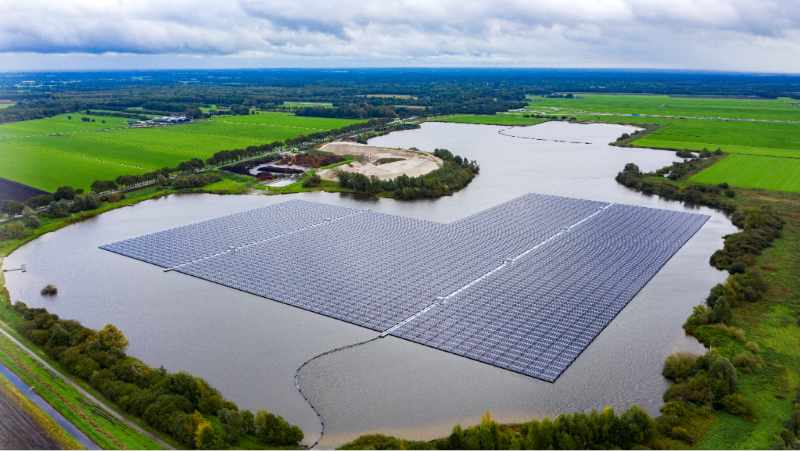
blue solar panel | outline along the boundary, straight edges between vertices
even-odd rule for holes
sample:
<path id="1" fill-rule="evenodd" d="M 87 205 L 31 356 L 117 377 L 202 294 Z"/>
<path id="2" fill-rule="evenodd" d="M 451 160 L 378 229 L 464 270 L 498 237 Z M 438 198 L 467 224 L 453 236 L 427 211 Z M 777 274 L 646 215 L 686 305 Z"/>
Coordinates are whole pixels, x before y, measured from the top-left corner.
<path id="1" fill-rule="evenodd" d="M 554 380 L 656 272 L 704 224 L 706 216 L 550 196 L 530 194 L 472 216 L 446 224 L 308 202 L 294 201 L 106 245 L 102 248 L 240 290 L 545 380 Z"/>
<path id="2" fill-rule="evenodd" d="M 548 381 L 554 381 L 667 261 L 708 219 L 704 216 L 685 213 L 619 205 L 612 206 L 500 270 L 421 316 L 392 332 L 396 336 Z"/>

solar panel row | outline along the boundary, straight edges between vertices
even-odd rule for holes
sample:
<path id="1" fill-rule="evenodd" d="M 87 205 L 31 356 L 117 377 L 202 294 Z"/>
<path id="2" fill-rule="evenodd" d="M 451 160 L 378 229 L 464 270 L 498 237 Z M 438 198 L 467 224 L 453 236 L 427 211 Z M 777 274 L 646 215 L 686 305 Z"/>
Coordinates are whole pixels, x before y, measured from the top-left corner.
<path id="1" fill-rule="evenodd" d="M 680 247 L 703 225 L 707 217 L 691 214 L 618 205 L 613 205 L 604 212 L 591 218 L 547 245 L 539 248 L 414 321 L 392 332 L 395 336 L 552 382 L 562 373 Z"/>
<path id="2" fill-rule="evenodd" d="M 615 315 L 708 218 L 698 215 L 531 194 L 448 224 L 300 201 L 290 202 L 106 245 L 105 249 L 254 294 L 379 331 L 543 379 L 554 380 Z M 444 298 L 442 305 L 420 312 Z M 399 325 L 416 314 L 414 321 Z"/>

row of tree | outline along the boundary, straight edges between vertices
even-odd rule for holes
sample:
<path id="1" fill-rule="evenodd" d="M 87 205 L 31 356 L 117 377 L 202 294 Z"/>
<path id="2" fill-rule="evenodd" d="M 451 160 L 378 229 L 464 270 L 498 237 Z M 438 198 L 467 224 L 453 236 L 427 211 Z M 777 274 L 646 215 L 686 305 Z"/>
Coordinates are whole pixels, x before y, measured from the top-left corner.
<path id="1" fill-rule="evenodd" d="M 108 325 L 97 331 L 85 327 L 76 321 L 61 319 L 41 308 L 31 308 L 18 301 L 13 307 L 22 320 L 17 325 L 19 332 L 41 347 L 47 354 L 59 362 L 74 375 L 85 381 L 129 414 L 141 418 L 150 426 L 168 435 L 185 447 L 201 449 L 215 449 L 235 447 L 244 440 L 263 448 L 282 446 L 297 446 L 304 436 L 297 426 L 291 425 L 281 417 L 265 411 L 253 412 L 240 409 L 202 379 L 183 372 L 171 373 L 162 368 L 156 369 L 125 353 L 129 342 L 122 332 L 112 325 Z"/>
<path id="2" fill-rule="evenodd" d="M 634 406 L 618 416 L 611 408 L 595 411 L 560 415 L 554 419 L 547 418 L 514 425 L 505 425 L 496 423 L 488 412 L 483 416 L 479 425 L 466 428 L 456 425 L 448 437 L 426 441 L 408 441 L 385 435 L 365 435 L 345 445 L 339 449 L 431 449 L 452 450 L 467 449 L 471 450 L 514 449 L 623 449 L 640 448 L 653 446 L 653 441 L 656 436 L 656 425 L 652 418 L 638 406 Z"/>

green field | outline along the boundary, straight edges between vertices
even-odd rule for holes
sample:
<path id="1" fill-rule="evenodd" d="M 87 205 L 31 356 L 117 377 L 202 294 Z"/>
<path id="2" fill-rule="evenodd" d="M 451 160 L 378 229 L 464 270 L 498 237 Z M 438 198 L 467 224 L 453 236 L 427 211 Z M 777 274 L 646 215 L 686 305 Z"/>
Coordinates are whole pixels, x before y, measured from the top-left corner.
<path id="1" fill-rule="evenodd" d="M 545 120 L 538 118 L 512 114 L 481 115 L 479 114 L 455 114 L 453 115 L 446 115 L 434 117 L 430 120 L 438 122 L 465 123 L 488 125 L 506 125 L 510 126 L 523 125 L 533 125 L 545 122 Z"/>
<path id="2" fill-rule="evenodd" d="M 63 185 L 86 188 L 96 179 L 112 179 L 121 175 L 143 173 L 179 163 L 194 157 L 206 158 L 218 151 L 268 143 L 354 124 L 357 120 L 327 118 L 301 117 L 286 113 L 271 112 L 242 116 L 220 116 L 183 125 L 144 129 L 127 128 L 127 119 L 107 116 L 88 116 L 76 113 L 59 115 L 49 118 L 0 125 L 0 177 L 49 191 Z M 91 117 L 96 122 L 81 122 L 82 117 Z"/>
<path id="3" fill-rule="evenodd" d="M 800 192 L 800 159 L 790 158 L 776 158 L 734 154 L 728 156 L 710 167 L 690 178 L 694 182 L 711 184 L 728 183 L 729 185 L 777 191 Z"/>
<path id="4" fill-rule="evenodd" d="M 798 176 L 800 153 L 800 101 L 793 99 L 757 99 L 678 97 L 655 95 L 627 95 L 578 94 L 573 99 L 559 98 L 529 97 L 528 110 L 540 114 L 576 117 L 580 121 L 633 124 L 654 124 L 659 127 L 630 143 L 636 147 L 695 150 L 715 150 L 719 148 L 727 153 L 734 154 L 737 158 L 727 158 L 693 177 L 693 181 L 713 184 L 725 182 L 738 187 L 800 192 Z"/>
<path id="5" fill-rule="evenodd" d="M 762 120 L 800 122 L 800 100 L 787 98 L 769 99 L 753 99 L 702 97 L 689 97 L 658 95 L 596 94 L 576 94 L 574 99 L 530 96 L 528 108 L 554 115 L 595 114 L 609 114 L 613 115 L 626 114 L 665 116 L 676 118 L 730 119 Z"/>

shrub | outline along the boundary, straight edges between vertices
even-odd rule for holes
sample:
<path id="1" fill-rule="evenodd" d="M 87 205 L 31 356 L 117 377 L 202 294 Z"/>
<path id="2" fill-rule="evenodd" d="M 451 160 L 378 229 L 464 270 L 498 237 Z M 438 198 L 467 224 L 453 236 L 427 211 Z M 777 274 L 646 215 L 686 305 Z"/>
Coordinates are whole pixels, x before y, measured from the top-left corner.
<path id="1" fill-rule="evenodd" d="M 91 187 L 91 191 L 98 193 L 108 191 L 117 190 L 118 186 L 116 182 L 112 180 L 99 180 L 92 183 Z"/>
<path id="2" fill-rule="evenodd" d="M 736 391 L 737 381 L 737 374 L 734 366 L 726 357 L 716 356 L 710 362 L 708 371 L 711 389 L 715 406 L 719 405 L 725 397 L 732 394 Z"/>
<path id="3" fill-rule="evenodd" d="M 202 173 L 198 174 L 194 174 L 176 177 L 170 184 L 176 189 L 185 189 L 196 188 L 220 181 L 221 177 L 217 174 L 213 173 Z"/>
<path id="4" fill-rule="evenodd" d="M 716 323 L 727 323 L 731 320 L 732 316 L 732 312 L 730 304 L 726 297 L 722 296 L 716 300 L 714 306 L 711 310 L 710 321 Z"/>
<path id="5" fill-rule="evenodd" d="M 27 232 L 23 224 L 15 221 L 16 222 L 11 222 L 4 225 L 0 226 L 0 240 L 5 240 L 20 239 L 26 236 Z"/>
<path id="6" fill-rule="evenodd" d="M 306 188 L 316 187 L 320 185 L 321 183 L 321 178 L 318 174 L 314 173 L 313 173 L 303 181 L 302 186 Z"/>
<path id="7" fill-rule="evenodd" d="M 58 200 L 50 203 L 45 212 L 45 216 L 46 215 L 53 218 L 60 218 L 68 216 L 70 213 L 70 202 L 66 200 Z"/>
<path id="8" fill-rule="evenodd" d="M 763 365 L 763 360 L 759 356 L 744 352 L 738 354 L 733 358 L 733 363 L 735 367 L 746 372 L 751 372 L 759 368 Z"/>
<path id="9" fill-rule="evenodd" d="M 11 200 L 1 202 L 3 203 L 0 206 L 0 210 L 7 215 L 12 216 L 18 215 L 22 213 L 25 206 L 22 203 Z"/>
<path id="10" fill-rule="evenodd" d="M 728 412 L 733 415 L 744 417 L 752 417 L 753 413 L 753 408 L 750 402 L 749 402 L 739 394 L 737 393 L 725 396 L 721 401 L 721 406 Z"/>
<path id="11" fill-rule="evenodd" d="M 53 296 L 57 295 L 58 291 L 56 286 L 49 284 L 47 285 L 41 289 L 41 295 L 44 296 Z"/>
<path id="12" fill-rule="evenodd" d="M 21 222 L 26 228 L 33 229 L 37 228 L 41 226 L 41 222 L 36 215 L 32 213 L 28 213 L 23 215 Z"/>
<path id="13" fill-rule="evenodd" d="M 63 186 L 57 188 L 53 195 L 53 199 L 57 201 L 60 200 L 72 200 L 75 196 L 77 194 L 75 189 L 69 186 Z"/>
<path id="14" fill-rule="evenodd" d="M 662 375 L 666 378 L 672 381 L 682 381 L 695 374 L 699 356 L 691 353 L 680 352 L 669 355 L 665 361 Z"/>

